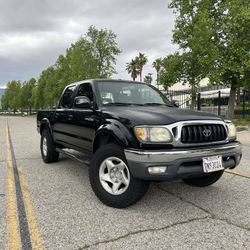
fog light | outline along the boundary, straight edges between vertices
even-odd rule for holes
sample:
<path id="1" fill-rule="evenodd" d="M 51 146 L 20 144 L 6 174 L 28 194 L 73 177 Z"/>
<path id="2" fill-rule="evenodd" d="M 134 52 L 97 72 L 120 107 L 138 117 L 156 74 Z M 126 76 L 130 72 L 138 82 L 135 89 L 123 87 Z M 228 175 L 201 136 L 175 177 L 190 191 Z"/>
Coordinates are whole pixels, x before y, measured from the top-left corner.
<path id="1" fill-rule="evenodd" d="M 166 166 L 162 167 L 164 166 L 153 166 L 155 167 L 150 167 L 148 168 L 148 172 L 151 174 L 156 174 L 165 173 L 167 168 Z"/>

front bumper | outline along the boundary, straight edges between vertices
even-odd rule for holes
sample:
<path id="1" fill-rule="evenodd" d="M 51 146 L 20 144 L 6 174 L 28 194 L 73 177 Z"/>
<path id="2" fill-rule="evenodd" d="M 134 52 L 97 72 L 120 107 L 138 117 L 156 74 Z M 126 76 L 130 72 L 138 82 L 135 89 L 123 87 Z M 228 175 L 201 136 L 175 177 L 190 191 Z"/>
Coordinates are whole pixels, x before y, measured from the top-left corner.
<path id="1" fill-rule="evenodd" d="M 189 177 L 203 175 L 202 158 L 209 156 L 221 155 L 223 159 L 223 164 L 224 168 L 232 168 L 236 167 L 239 163 L 242 155 L 241 150 L 241 144 L 238 142 L 231 142 L 223 145 L 209 146 L 197 148 L 189 148 L 181 149 L 157 150 L 147 150 L 125 149 L 125 155 L 132 175 L 136 178 L 148 180 L 171 180 L 187 178 Z M 156 166 L 166 166 L 167 168 L 164 173 L 156 174 L 149 174 L 148 169 L 149 167 L 153 167 Z"/>

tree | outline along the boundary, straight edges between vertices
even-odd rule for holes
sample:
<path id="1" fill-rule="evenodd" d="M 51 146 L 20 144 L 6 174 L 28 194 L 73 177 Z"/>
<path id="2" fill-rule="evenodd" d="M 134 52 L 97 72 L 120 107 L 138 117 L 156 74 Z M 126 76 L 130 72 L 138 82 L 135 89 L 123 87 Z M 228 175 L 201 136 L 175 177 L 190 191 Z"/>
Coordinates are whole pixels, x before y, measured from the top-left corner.
<path id="1" fill-rule="evenodd" d="M 144 77 L 144 82 L 148 84 L 151 84 L 153 79 L 152 78 L 152 73 L 147 73 L 149 74 Z"/>
<path id="2" fill-rule="evenodd" d="M 19 98 L 20 102 L 19 101 L 19 106 L 23 112 L 24 109 L 28 109 L 29 110 L 29 114 L 31 114 L 32 106 L 32 91 L 35 85 L 36 81 L 34 78 L 31 78 L 28 82 L 24 82 L 21 87 L 21 90 L 19 94 Z"/>
<path id="3" fill-rule="evenodd" d="M 116 41 L 116 34 L 110 30 L 104 29 L 98 29 L 93 26 L 90 26 L 87 33 L 68 48 L 65 55 L 60 55 L 56 61 L 55 64 L 42 71 L 37 81 L 33 78 L 27 82 L 14 81 L 8 82 L 7 91 L 2 101 L 4 109 L 12 108 L 15 112 L 19 107 L 22 110 L 27 108 L 31 112 L 32 107 L 36 109 L 54 106 L 66 85 L 73 82 L 93 78 L 108 78 L 115 73 L 116 56 L 121 52 Z M 19 87 L 18 91 L 15 90 Z"/>
<path id="4" fill-rule="evenodd" d="M 66 52 L 66 56 L 62 55 L 59 55 L 59 56 L 54 66 L 54 67 L 56 70 L 57 80 L 55 84 L 57 85 L 56 89 L 55 90 L 55 96 L 58 98 L 61 94 L 66 85 L 74 81 L 72 71 L 72 66 L 70 63 L 71 59 L 69 57 L 69 50 L 71 49 L 67 49 Z M 78 73 L 81 77 L 81 72 L 79 69 Z"/>
<path id="5" fill-rule="evenodd" d="M 192 91 L 191 98 L 191 108 L 194 108 L 196 97 L 196 91 L 200 81 L 207 76 L 214 60 L 215 47 L 212 42 L 213 34 L 213 27 L 216 21 L 209 17 L 214 4 L 212 0 L 194 0 L 190 1 L 182 0 L 173 0 L 169 7 L 173 8 L 175 13 L 178 14 L 175 24 L 175 28 L 173 32 L 173 42 L 179 45 L 180 55 L 182 58 L 182 64 L 180 81 L 184 83 L 189 83 Z"/>
<path id="6" fill-rule="evenodd" d="M 235 106 L 237 89 L 246 86 L 246 82 L 250 83 L 250 77 L 249 73 L 250 69 L 250 42 L 249 38 L 250 30 L 250 4 L 248 0 L 228 0 L 226 1 L 219 1 L 217 5 L 212 9 L 215 14 L 211 17 L 215 20 L 213 41 L 212 42 L 217 48 L 215 55 L 216 55 L 211 72 L 210 71 L 209 77 L 212 83 L 226 85 L 230 87 L 230 93 L 228 105 L 227 119 L 234 119 L 234 110 Z"/>
<path id="7" fill-rule="evenodd" d="M 105 29 L 101 29 L 99 30 L 93 26 L 90 26 L 87 33 L 85 37 L 86 41 L 89 43 L 89 47 L 91 51 L 93 57 L 96 61 L 97 63 L 97 67 L 99 74 L 100 78 L 109 78 L 114 73 L 116 73 L 114 66 L 115 66 L 116 60 L 115 56 L 122 52 L 121 51 L 117 44 L 116 39 L 117 35 L 110 30 Z"/>
<path id="8" fill-rule="evenodd" d="M 92 78 L 109 78 L 115 71 L 116 56 L 121 52 L 116 41 L 116 35 L 111 30 L 103 29 L 98 29 L 93 26 L 90 26 L 87 33 L 69 47 L 66 51 L 66 55 L 60 55 L 56 61 L 55 64 L 49 67 L 42 72 L 38 80 L 32 95 L 32 101 L 36 108 L 46 107 L 55 105 L 63 89 L 70 83 Z"/>
<path id="9" fill-rule="evenodd" d="M 39 97 L 37 84 L 33 87 L 32 91 L 32 95 L 31 98 L 32 108 L 36 110 L 40 108 L 39 103 Z"/>
<path id="10" fill-rule="evenodd" d="M 155 69 L 157 74 L 157 80 L 156 78 L 157 86 L 159 86 L 159 82 L 160 78 L 159 80 L 159 74 L 162 67 L 162 59 L 161 58 L 157 58 L 153 63 L 152 65 Z"/>
<path id="11" fill-rule="evenodd" d="M 178 15 L 176 20 L 173 41 L 178 44 L 183 56 L 182 81 L 187 82 L 192 86 L 192 104 L 195 99 L 196 88 L 202 78 L 209 77 L 211 84 L 222 84 L 230 87 L 230 95 L 228 105 L 228 110 L 227 117 L 233 120 L 236 95 L 237 89 L 245 85 L 250 80 L 249 75 L 250 47 L 249 32 L 250 34 L 250 7 L 249 0 L 221 0 L 217 1 L 205 0 L 194 0 L 190 1 L 180 0 L 173 0 L 170 5 Z"/>
<path id="12" fill-rule="evenodd" d="M 147 58 L 144 54 L 139 52 L 139 55 L 135 58 L 135 62 L 136 62 L 140 78 L 140 81 L 142 81 L 142 72 L 143 68 L 146 64 L 148 60 L 147 59 Z"/>
<path id="13" fill-rule="evenodd" d="M 8 82 L 7 87 L 4 94 L 2 98 L 2 103 L 4 111 L 5 110 L 11 109 L 15 113 L 18 109 L 20 106 L 20 100 L 19 96 L 21 89 L 21 81 L 17 81 L 13 80 L 13 81 Z"/>
<path id="14" fill-rule="evenodd" d="M 138 68 L 137 61 L 136 63 L 135 59 L 133 59 L 128 63 L 126 65 L 126 69 L 131 76 L 133 80 L 134 82 L 137 77 L 139 73 Z"/>
<path id="15" fill-rule="evenodd" d="M 7 96 L 6 93 L 1 97 L 1 100 L 2 110 L 6 111 L 7 110 L 8 110 L 9 105 L 9 101 Z"/>
<path id="16" fill-rule="evenodd" d="M 76 43 L 71 45 L 71 46 L 67 51 L 67 53 L 64 61 L 61 56 L 61 59 L 65 65 L 60 65 L 60 64 L 56 67 L 60 67 L 64 70 L 68 71 L 68 79 L 66 79 L 70 82 L 73 82 L 82 80 L 90 78 L 101 78 L 101 74 L 98 68 L 99 62 L 98 64 L 98 60 L 94 57 L 92 52 L 92 48 L 89 42 L 87 42 L 85 38 L 81 37 Z M 65 80 L 63 86 L 64 88 L 66 83 L 67 85 L 67 80 L 65 83 Z"/>
<path id="17" fill-rule="evenodd" d="M 161 60 L 161 71 L 159 76 L 159 80 L 162 85 L 163 85 L 164 89 L 169 89 L 167 88 L 180 81 L 181 81 L 183 73 L 183 56 L 178 53 L 174 53 L 176 54 L 169 55 Z"/>

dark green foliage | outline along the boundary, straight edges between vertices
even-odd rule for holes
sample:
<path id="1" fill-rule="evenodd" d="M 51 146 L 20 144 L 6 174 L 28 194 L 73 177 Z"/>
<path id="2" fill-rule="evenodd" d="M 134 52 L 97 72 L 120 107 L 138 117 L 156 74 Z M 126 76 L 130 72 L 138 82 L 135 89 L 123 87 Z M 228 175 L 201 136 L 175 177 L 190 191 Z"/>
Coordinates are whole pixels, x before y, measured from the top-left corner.
<path id="1" fill-rule="evenodd" d="M 167 87 L 177 82 L 189 83 L 192 90 L 192 105 L 195 99 L 196 89 L 201 79 L 207 77 L 209 78 L 211 84 L 222 84 L 231 87 L 228 109 L 228 118 L 232 119 L 235 104 L 236 94 L 236 90 L 241 87 L 250 87 L 250 41 L 249 37 L 250 31 L 250 4 L 249 0 L 188 0 L 172 0 L 169 7 L 172 8 L 177 16 L 173 33 L 173 42 L 179 46 L 179 54 L 166 57 L 163 73 L 161 79 Z M 179 69 L 175 67 L 180 57 L 181 66 Z"/>
<path id="2" fill-rule="evenodd" d="M 17 110 L 21 105 L 20 99 L 21 89 L 21 83 L 22 82 L 13 80 L 13 81 L 8 82 L 7 87 L 3 96 L 2 97 L 2 106 L 3 110 L 11 109 L 15 113 Z"/>
<path id="3" fill-rule="evenodd" d="M 152 78 L 152 73 L 147 73 L 149 74 L 144 77 L 144 82 L 148 84 L 151 84 L 153 79 Z"/>
<path id="4" fill-rule="evenodd" d="M 133 80 L 134 82 L 137 77 L 139 73 L 138 68 L 138 67 L 137 63 L 135 59 L 133 59 L 128 63 L 126 65 L 126 69 L 131 76 Z"/>
<path id="5" fill-rule="evenodd" d="M 157 58 L 153 63 L 152 65 L 155 69 L 157 74 L 157 77 L 156 82 L 158 86 L 160 83 L 160 72 L 162 68 L 162 63 L 163 63 L 161 58 Z"/>
<path id="6" fill-rule="evenodd" d="M 164 87 L 166 89 L 175 83 L 179 81 L 181 81 L 182 77 L 183 63 L 182 57 L 179 53 L 175 53 L 175 54 L 167 56 L 161 60 L 161 69 L 159 75 L 159 81 Z"/>

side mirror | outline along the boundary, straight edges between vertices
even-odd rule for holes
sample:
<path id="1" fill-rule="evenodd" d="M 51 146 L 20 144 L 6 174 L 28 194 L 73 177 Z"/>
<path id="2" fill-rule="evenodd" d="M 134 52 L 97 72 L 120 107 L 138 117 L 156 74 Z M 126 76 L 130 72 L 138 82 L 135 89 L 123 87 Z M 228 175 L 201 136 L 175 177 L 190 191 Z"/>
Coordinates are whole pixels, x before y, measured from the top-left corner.
<path id="1" fill-rule="evenodd" d="M 74 103 L 76 108 L 91 108 L 91 103 L 90 99 L 86 96 L 79 96 L 75 98 L 75 102 Z"/>
<path id="2" fill-rule="evenodd" d="M 179 105 L 178 101 L 174 100 L 171 101 L 171 102 L 174 107 L 179 107 Z"/>

